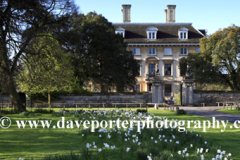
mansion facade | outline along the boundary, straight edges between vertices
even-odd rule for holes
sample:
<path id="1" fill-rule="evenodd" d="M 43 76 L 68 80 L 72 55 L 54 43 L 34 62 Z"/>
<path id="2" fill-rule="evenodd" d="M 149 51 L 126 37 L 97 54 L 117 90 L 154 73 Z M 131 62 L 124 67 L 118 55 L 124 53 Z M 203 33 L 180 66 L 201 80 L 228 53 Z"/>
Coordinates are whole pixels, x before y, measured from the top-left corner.
<path id="1" fill-rule="evenodd" d="M 131 5 L 122 5 L 123 23 L 113 23 L 115 30 L 116 34 L 121 34 L 124 38 L 124 40 L 129 44 L 127 49 L 132 51 L 136 60 L 138 60 L 139 68 L 139 76 L 135 78 L 137 78 L 137 83 L 134 87 L 137 92 L 152 92 L 152 84 L 151 77 L 156 73 L 159 75 L 162 82 L 163 94 L 164 99 L 167 100 L 171 97 L 177 98 L 177 94 L 180 92 L 181 84 L 183 79 L 180 75 L 179 62 L 183 57 L 187 57 L 189 52 L 199 51 L 199 39 L 205 36 L 205 30 L 199 30 L 194 28 L 191 23 L 175 23 L 175 5 L 168 5 L 165 11 L 165 15 L 166 23 L 131 23 L 130 16 L 130 11 Z"/>

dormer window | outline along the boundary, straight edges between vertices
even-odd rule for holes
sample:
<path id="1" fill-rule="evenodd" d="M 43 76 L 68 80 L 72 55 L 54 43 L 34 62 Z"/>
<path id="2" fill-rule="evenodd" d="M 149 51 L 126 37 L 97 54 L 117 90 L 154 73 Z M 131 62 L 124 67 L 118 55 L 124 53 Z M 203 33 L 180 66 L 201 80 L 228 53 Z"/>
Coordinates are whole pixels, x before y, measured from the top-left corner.
<path id="1" fill-rule="evenodd" d="M 179 32 L 179 39 L 188 39 L 188 29 L 184 27 L 180 28 L 178 32 Z"/>
<path id="2" fill-rule="evenodd" d="M 159 30 L 155 27 L 148 27 L 146 30 L 148 40 L 149 39 L 156 39 L 157 36 L 157 32 Z"/>
<path id="3" fill-rule="evenodd" d="M 124 37 L 122 38 L 125 38 L 125 29 L 124 29 L 121 27 L 120 27 L 116 29 L 115 32 L 116 34 L 120 34 Z"/>

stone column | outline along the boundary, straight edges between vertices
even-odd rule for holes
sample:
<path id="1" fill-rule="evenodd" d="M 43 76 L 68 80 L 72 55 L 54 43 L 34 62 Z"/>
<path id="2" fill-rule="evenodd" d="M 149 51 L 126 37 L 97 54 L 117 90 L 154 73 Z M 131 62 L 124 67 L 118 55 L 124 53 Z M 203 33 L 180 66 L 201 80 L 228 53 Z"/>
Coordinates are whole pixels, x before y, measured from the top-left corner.
<path id="1" fill-rule="evenodd" d="M 155 90 L 155 86 L 153 85 L 151 86 L 152 96 L 152 101 L 154 104 L 155 100 L 155 93 L 156 95 Z"/>
<path id="2" fill-rule="evenodd" d="M 141 69 L 141 75 L 142 79 L 146 76 L 145 71 L 146 65 L 145 67 L 145 62 L 146 61 L 142 60 Z"/>
<path id="3" fill-rule="evenodd" d="M 163 101 L 163 91 L 162 82 L 160 81 L 153 81 L 152 84 L 152 89 L 153 87 L 152 94 L 153 99 L 152 97 L 152 103 L 162 103 Z"/>
<path id="4" fill-rule="evenodd" d="M 162 59 L 160 59 L 158 65 L 159 73 L 161 77 L 159 78 L 162 78 L 164 66 L 163 67 L 163 63 Z"/>
<path id="5" fill-rule="evenodd" d="M 163 103 L 163 85 L 164 84 L 160 83 L 158 93 L 159 91 L 158 96 L 158 103 Z"/>
<path id="6" fill-rule="evenodd" d="M 182 90 L 182 101 L 183 105 L 193 105 L 194 103 L 194 98 L 193 100 L 194 95 L 193 88 L 193 82 L 194 80 L 189 78 L 187 79 L 186 79 L 182 82 L 184 82 Z"/>
<path id="7" fill-rule="evenodd" d="M 186 105 L 186 86 L 183 82 L 182 87 L 182 105 Z"/>
<path id="8" fill-rule="evenodd" d="M 193 85 L 194 84 L 190 84 L 189 89 L 189 105 L 193 105 L 194 101 L 194 100 L 193 97 L 194 99 Z"/>

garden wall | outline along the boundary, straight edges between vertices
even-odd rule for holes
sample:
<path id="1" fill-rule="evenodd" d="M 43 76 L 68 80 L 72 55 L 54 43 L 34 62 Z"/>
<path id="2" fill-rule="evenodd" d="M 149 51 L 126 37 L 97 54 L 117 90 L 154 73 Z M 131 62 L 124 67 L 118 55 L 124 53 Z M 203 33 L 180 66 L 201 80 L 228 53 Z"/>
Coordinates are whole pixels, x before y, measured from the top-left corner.
<path id="1" fill-rule="evenodd" d="M 210 91 L 203 92 L 205 91 L 194 91 L 194 105 L 200 105 L 200 103 L 205 103 L 205 105 L 210 106 L 216 106 L 219 105 L 215 102 L 240 102 L 240 93 L 228 92 L 213 91 L 209 92 Z"/>
<path id="2" fill-rule="evenodd" d="M 147 103 L 151 103 L 152 98 L 152 94 L 150 93 L 142 93 L 144 94 L 128 95 L 102 95 L 84 96 L 67 96 L 61 95 L 60 94 L 59 99 L 51 101 L 52 104 L 53 102 L 53 107 L 62 107 L 62 104 L 56 104 L 59 103 L 67 103 L 66 106 L 67 107 L 75 107 L 75 103 L 105 103 L 105 107 L 112 107 L 112 103 L 143 103 L 143 104 Z M 27 107 L 30 107 L 31 102 L 29 100 L 27 103 Z M 31 104 L 41 102 L 43 101 L 35 101 Z M 47 103 L 47 101 L 44 102 Z"/>

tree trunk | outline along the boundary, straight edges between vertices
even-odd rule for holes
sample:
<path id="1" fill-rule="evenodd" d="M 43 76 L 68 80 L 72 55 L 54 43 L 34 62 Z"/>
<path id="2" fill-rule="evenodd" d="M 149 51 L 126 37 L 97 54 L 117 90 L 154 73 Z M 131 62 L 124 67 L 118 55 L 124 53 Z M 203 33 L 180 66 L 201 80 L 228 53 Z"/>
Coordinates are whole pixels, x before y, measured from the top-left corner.
<path id="1" fill-rule="evenodd" d="M 52 108 L 51 107 L 50 94 L 50 91 L 48 91 L 48 107 Z"/>
<path id="2" fill-rule="evenodd" d="M 106 94 L 108 93 L 108 90 L 106 85 L 101 84 L 100 87 L 101 85 L 101 93 Z"/>
<path id="3" fill-rule="evenodd" d="M 15 84 L 13 78 L 10 78 L 10 80 L 8 88 L 9 92 L 12 102 L 12 104 L 13 108 L 17 109 L 16 108 L 21 112 L 26 111 L 26 106 L 24 106 L 22 100 L 21 100 L 19 95 L 16 90 Z"/>

